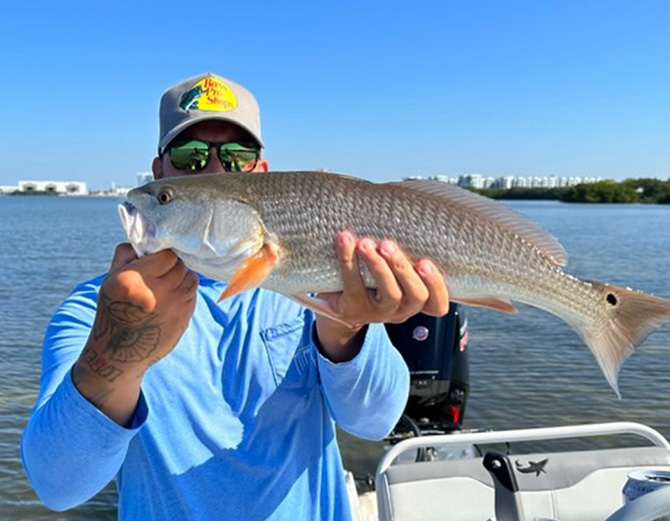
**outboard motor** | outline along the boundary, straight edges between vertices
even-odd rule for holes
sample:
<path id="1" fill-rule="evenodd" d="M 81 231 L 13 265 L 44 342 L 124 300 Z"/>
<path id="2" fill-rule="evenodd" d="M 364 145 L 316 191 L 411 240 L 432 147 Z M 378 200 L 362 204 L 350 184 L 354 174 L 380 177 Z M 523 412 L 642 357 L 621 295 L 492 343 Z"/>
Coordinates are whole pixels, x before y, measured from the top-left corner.
<path id="1" fill-rule="evenodd" d="M 410 393 L 403 415 L 385 441 L 392 445 L 409 437 L 448 433 L 461 429 L 469 391 L 468 331 L 467 319 L 462 307 L 454 303 L 450 303 L 448 314 L 439 318 L 422 314 L 415 315 L 402 324 L 385 324 L 390 340 L 402 355 L 410 371 Z M 374 477 L 370 473 L 366 476 L 355 476 L 356 488 L 360 494 L 374 489 Z M 414 461 L 431 461 L 438 458 L 437 452 L 430 448 L 418 448 Z"/>
<path id="2" fill-rule="evenodd" d="M 461 428 L 469 390 L 468 330 L 466 317 L 461 306 L 451 302 L 449 313 L 442 317 L 432 317 L 421 313 L 400 324 L 386 324 L 387 331 L 392 342 L 402 355 L 409 368 L 411 377 L 410 395 L 402 419 L 395 431 L 414 431 L 414 435 L 447 433 Z"/>

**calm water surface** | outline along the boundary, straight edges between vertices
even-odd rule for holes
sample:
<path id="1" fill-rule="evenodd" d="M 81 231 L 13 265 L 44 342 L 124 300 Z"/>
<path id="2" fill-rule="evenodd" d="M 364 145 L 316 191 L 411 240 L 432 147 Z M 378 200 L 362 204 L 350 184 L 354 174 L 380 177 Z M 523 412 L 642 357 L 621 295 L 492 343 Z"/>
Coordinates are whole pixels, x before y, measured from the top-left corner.
<path id="1" fill-rule="evenodd" d="M 0 520 L 112 520 L 116 518 L 115 493 L 111 486 L 85 505 L 66 513 L 53 513 L 41 506 L 28 484 L 19 462 L 19 439 L 38 391 L 42 335 L 52 312 L 77 283 L 106 271 L 115 245 L 124 238 L 116 212 L 117 198 L 0 197 L 0 325 Z M 650 337 L 624 367 L 619 380 L 623 399 L 617 400 L 587 349 L 565 323 L 550 315 L 519 304 L 519 314 L 509 315 L 470 308 L 471 388 L 465 426 L 498 429 L 612 421 L 637 421 L 646 423 L 670 437 L 670 326 L 666 325 Z M 670 298 L 670 206 L 569 205 L 550 202 L 517 202 L 510 205 L 543 225 L 563 243 L 571 257 L 567 270 L 576 275 L 633 287 Z M 345 438 L 342 443 L 346 466 L 360 473 L 373 471 L 381 449 L 380 445 Z"/>

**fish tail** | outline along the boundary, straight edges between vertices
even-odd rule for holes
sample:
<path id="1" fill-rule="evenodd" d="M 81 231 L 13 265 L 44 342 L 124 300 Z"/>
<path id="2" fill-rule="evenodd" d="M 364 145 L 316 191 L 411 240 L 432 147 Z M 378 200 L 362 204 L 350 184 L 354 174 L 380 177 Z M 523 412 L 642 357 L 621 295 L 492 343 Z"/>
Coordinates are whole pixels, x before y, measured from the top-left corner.
<path id="1" fill-rule="evenodd" d="M 654 296 L 626 288 L 594 281 L 588 281 L 601 295 L 604 314 L 601 318 L 590 324 L 573 324 L 573 326 L 582 337 L 596 359 L 608 382 L 619 398 L 621 397 L 618 386 L 618 375 L 621 367 L 625 361 L 653 330 L 670 319 L 670 300 Z"/>

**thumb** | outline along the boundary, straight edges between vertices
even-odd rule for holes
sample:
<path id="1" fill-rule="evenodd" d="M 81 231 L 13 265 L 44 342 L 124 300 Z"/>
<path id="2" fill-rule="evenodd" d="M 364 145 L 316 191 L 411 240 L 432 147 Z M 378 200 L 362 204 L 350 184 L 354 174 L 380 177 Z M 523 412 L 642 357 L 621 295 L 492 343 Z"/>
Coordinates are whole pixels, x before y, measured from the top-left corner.
<path id="1" fill-rule="evenodd" d="M 128 243 L 120 243 L 116 248 L 112 261 L 111 260 L 110 272 L 118 270 L 138 258 L 132 246 Z"/>

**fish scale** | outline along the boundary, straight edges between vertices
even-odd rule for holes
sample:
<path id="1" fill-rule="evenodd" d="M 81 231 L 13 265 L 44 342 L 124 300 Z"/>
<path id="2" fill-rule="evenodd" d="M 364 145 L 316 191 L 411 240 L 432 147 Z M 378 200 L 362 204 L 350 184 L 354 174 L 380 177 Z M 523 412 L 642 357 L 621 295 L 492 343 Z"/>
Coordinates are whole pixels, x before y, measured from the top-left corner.
<path id="1" fill-rule="evenodd" d="M 451 296 L 497 296 L 517 300 L 553 312 L 561 308 L 574 309 L 572 297 L 578 285 L 587 304 L 578 311 L 585 317 L 595 318 L 595 313 L 589 314 L 599 296 L 587 283 L 567 277 L 533 245 L 493 222 L 482 223 L 481 216 L 468 216 L 467 209 L 456 211 L 437 201 L 397 188 L 380 196 L 370 190 L 373 184 L 345 178 L 348 186 L 344 189 L 334 184 L 310 182 L 303 183 L 299 174 L 291 174 L 292 181 L 300 186 L 302 198 L 297 217 L 290 203 L 298 191 L 294 186 L 275 176 L 274 183 L 260 183 L 254 193 L 261 196 L 258 208 L 267 229 L 278 238 L 283 250 L 300 253 L 286 256 L 279 270 L 268 278 L 263 287 L 286 293 L 294 291 L 306 292 L 308 287 L 314 287 L 314 275 L 318 273 L 322 291 L 341 291 L 342 283 L 336 258 L 332 254 L 335 234 L 342 229 L 351 230 L 358 235 L 380 240 L 393 237 L 413 259 L 427 257 L 436 261 L 448 276 Z M 389 221 L 385 216 L 386 207 L 399 211 L 395 217 L 404 216 L 403 227 L 394 226 L 394 213 Z M 333 193 L 348 194 L 341 205 L 317 204 L 333 199 Z M 365 278 L 368 287 L 375 287 L 374 281 L 366 270 Z M 553 278 L 551 284 L 537 285 L 547 275 Z M 451 237 L 460 238 L 460 247 L 456 247 Z M 426 226 L 427 220 L 437 226 Z M 559 291 L 567 284 L 567 292 Z M 550 293 L 551 298 L 541 298 Z"/>

